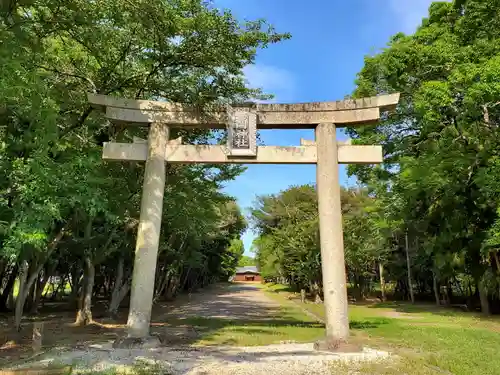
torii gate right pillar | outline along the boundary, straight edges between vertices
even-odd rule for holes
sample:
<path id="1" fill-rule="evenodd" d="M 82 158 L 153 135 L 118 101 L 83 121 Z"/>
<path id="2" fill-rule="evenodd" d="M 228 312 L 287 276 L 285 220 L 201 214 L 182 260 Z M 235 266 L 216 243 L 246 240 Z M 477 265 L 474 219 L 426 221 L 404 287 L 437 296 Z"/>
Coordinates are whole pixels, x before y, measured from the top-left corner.
<path id="1" fill-rule="evenodd" d="M 324 341 L 316 343 L 315 348 L 321 350 L 342 350 L 342 346 L 347 343 L 349 334 L 348 305 L 344 254 L 340 191 L 337 142 L 336 137 L 336 126 L 332 123 L 321 123 L 316 128 L 317 166 L 317 185 L 322 272 L 323 281 L 324 303 L 326 319 L 326 337 Z"/>

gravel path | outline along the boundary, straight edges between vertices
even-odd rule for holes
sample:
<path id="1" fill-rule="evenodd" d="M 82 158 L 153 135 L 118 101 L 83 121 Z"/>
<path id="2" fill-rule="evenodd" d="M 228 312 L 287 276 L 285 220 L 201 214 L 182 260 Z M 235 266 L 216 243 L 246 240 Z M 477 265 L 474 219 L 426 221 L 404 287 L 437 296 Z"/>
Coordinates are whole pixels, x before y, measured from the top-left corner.
<path id="1" fill-rule="evenodd" d="M 89 345 L 86 349 L 70 350 L 63 348 L 56 348 L 45 355 L 43 359 L 31 364 L 35 366 L 56 363 L 73 365 L 75 370 L 91 370 L 100 371 L 115 367 L 132 366 L 140 362 L 142 367 L 149 367 L 148 373 L 156 373 L 152 370 L 161 369 L 162 374 L 185 375 L 260 375 L 331 375 L 330 367 L 331 361 L 361 361 L 387 357 L 387 353 L 367 350 L 361 353 L 343 354 L 326 353 L 314 351 L 313 344 L 286 344 L 257 347 L 194 347 L 178 345 L 153 349 L 112 349 L 112 342 L 101 345 Z M 228 286 L 218 286 L 200 293 L 193 294 L 190 298 L 175 307 L 169 306 L 169 311 L 154 321 L 172 318 L 202 317 L 207 318 L 252 320 L 267 319 L 279 312 L 279 305 L 268 297 L 257 285 L 237 284 Z"/>
<path id="2" fill-rule="evenodd" d="M 50 357 L 37 363 L 39 365 L 47 364 L 53 361 L 63 364 L 73 365 L 75 371 L 86 370 L 103 371 L 113 367 L 130 366 L 140 363 L 144 373 L 152 373 L 159 370 L 165 374 L 180 375 L 256 375 L 260 374 L 273 375 L 331 375 L 330 364 L 335 361 L 373 361 L 386 358 L 388 353 L 370 350 L 366 349 L 363 353 L 346 353 L 338 354 L 318 352 L 313 349 L 313 344 L 286 344 L 258 347 L 221 347 L 185 348 L 174 350 L 165 348 L 142 350 L 112 349 L 110 346 L 104 347 L 93 346 L 87 350 L 53 353 L 55 357 Z"/>
<path id="3" fill-rule="evenodd" d="M 196 317 L 245 320 L 257 320 L 272 317 L 279 309 L 279 305 L 271 299 L 260 289 L 258 285 L 248 284 L 229 284 L 231 285 L 216 286 L 192 295 L 187 301 L 183 300 L 181 305 L 173 307 L 168 307 L 169 311 L 163 315 L 164 318 L 173 317 L 179 318 Z"/>

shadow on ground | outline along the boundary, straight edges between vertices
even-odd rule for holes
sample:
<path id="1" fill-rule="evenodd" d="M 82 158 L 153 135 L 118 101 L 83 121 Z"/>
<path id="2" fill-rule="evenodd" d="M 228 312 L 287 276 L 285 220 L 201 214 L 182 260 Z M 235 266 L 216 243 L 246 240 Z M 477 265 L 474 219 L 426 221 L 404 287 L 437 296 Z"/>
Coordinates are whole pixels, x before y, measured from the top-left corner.
<path id="1" fill-rule="evenodd" d="M 385 325 L 390 323 L 390 320 L 386 318 L 368 318 L 370 319 L 362 320 L 351 320 L 349 324 L 350 328 L 350 329 L 357 330 L 361 330 L 380 327 L 381 325 Z"/>
<path id="2" fill-rule="evenodd" d="M 500 323 L 500 317 L 494 316 L 486 316 L 474 311 L 465 311 L 463 305 L 459 305 L 450 307 L 444 306 L 437 306 L 431 303 L 422 303 L 412 304 L 408 302 L 400 302 L 394 301 L 392 302 L 384 302 L 366 305 L 367 307 L 377 309 L 391 309 L 397 312 L 410 314 L 413 313 L 427 313 L 440 316 L 455 316 L 459 313 L 467 314 L 481 320 L 490 321 L 494 321 Z"/>

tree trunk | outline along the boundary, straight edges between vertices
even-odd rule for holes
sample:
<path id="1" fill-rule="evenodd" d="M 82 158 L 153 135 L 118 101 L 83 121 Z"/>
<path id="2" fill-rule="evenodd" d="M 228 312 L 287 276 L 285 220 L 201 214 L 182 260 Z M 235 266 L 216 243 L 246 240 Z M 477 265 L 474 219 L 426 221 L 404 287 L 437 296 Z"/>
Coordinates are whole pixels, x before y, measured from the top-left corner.
<path id="1" fill-rule="evenodd" d="M 450 305 L 453 303 L 453 290 L 452 285 L 449 278 L 447 280 L 447 285 L 446 289 L 447 293 L 447 300 Z"/>
<path id="2" fill-rule="evenodd" d="M 179 283 L 179 279 L 178 276 L 174 275 L 173 275 L 167 288 L 165 296 L 166 300 L 173 300 L 176 294 Z"/>
<path id="3" fill-rule="evenodd" d="M 78 306 L 78 295 L 80 287 L 80 280 L 82 277 L 82 273 L 80 267 L 79 267 L 74 266 L 72 271 L 70 280 L 71 291 L 68 302 L 70 308 L 74 309 L 74 308 Z"/>
<path id="4" fill-rule="evenodd" d="M 449 289 L 449 285 L 447 281 L 442 287 L 443 289 L 443 294 L 445 306 L 448 306 L 448 308 L 451 304 L 450 293 L 448 289 Z"/>
<path id="5" fill-rule="evenodd" d="M 2 285 L 2 281 L 5 275 L 4 276 L 4 272 L 7 267 L 7 261 L 0 259 L 0 286 Z"/>
<path id="6" fill-rule="evenodd" d="M 497 274 L 498 273 L 500 273 L 500 259 L 499 259 L 497 251 L 493 251 L 493 253 L 492 254 L 495 262 L 494 262 Z"/>
<path id="7" fill-rule="evenodd" d="M 313 286 L 314 296 L 314 303 L 319 304 L 323 303 L 323 302 L 320 295 L 320 288 L 317 282 L 314 282 Z"/>
<path id="8" fill-rule="evenodd" d="M 20 275 L 20 286 L 18 295 L 16 300 L 15 319 L 15 328 L 19 331 L 23 311 L 25 302 L 32 285 L 38 277 L 41 271 L 44 266 L 46 261 L 57 247 L 60 241 L 63 237 L 65 233 L 65 227 L 62 227 L 57 234 L 49 244 L 46 253 L 33 273 L 28 277 L 27 281 L 26 281 L 28 266 L 28 262 L 24 260 L 22 265 L 26 272 L 22 275 Z M 21 283 L 21 279 L 25 280 Z"/>
<path id="9" fill-rule="evenodd" d="M 18 293 L 15 304 L 15 327 L 17 331 L 20 331 L 21 326 L 21 322 L 25 300 L 27 296 L 28 292 L 26 291 L 27 287 L 26 282 L 27 284 L 28 270 L 29 266 L 27 260 L 22 260 L 19 271 L 19 286 Z"/>
<path id="10" fill-rule="evenodd" d="M 435 302 L 437 306 L 440 306 L 440 300 L 439 285 L 436 273 L 433 269 L 432 273 L 433 275 L 433 289 L 435 298 Z"/>
<path id="11" fill-rule="evenodd" d="M 301 288 L 300 292 L 301 296 L 301 301 L 302 303 L 306 303 L 306 292 L 304 288 Z"/>
<path id="12" fill-rule="evenodd" d="M 10 293 L 9 294 L 7 302 L 7 309 L 10 311 L 15 309 L 15 301 L 14 292 L 14 288 L 12 288 Z"/>
<path id="13" fill-rule="evenodd" d="M 32 308 L 35 298 L 36 291 L 36 287 L 40 280 L 40 273 L 39 273 L 38 273 L 33 283 L 30 285 L 24 308 L 29 312 Z M 28 271 L 28 275 L 29 275 L 33 274 L 34 270 L 38 268 L 39 267 L 32 267 L 36 265 L 36 264 L 31 263 Z M 39 270 L 42 271 L 43 267 Z"/>
<path id="14" fill-rule="evenodd" d="M 130 278 L 122 285 L 123 281 L 124 271 L 124 261 L 123 257 L 120 257 L 118 262 L 117 271 L 113 290 L 112 295 L 108 309 L 108 314 L 113 318 L 117 316 L 118 310 L 121 302 L 125 297 L 128 293 L 131 285 Z"/>
<path id="15" fill-rule="evenodd" d="M 114 296 L 118 294 L 121 287 L 123 281 L 124 267 L 124 260 L 122 256 L 120 256 L 117 267 L 116 271 L 116 275 L 113 289 L 112 294 L 112 298 L 113 300 Z"/>
<path id="16" fill-rule="evenodd" d="M 60 278 L 60 282 L 57 286 L 57 289 L 53 283 L 52 286 L 53 288 L 52 293 L 50 299 L 54 302 L 57 298 L 62 289 L 64 291 L 67 281 L 66 275 L 65 275 Z"/>
<path id="17" fill-rule="evenodd" d="M 42 280 L 38 280 L 36 284 L 36 290 L 32 307 L 30 312 L 33 314 L 37 314 L 38 312 L 38 308 L 43 292 L 48 281 L 55 268 L 55 265 L 54 265 L 49 268 L 50 267 L 47 267 L 44 273 Z"/>
<path id="18" fill-rule="evenodd" d="M 160 286 L 153 300 L 153 303 L 156 303 L 160 297 L 161 297 L 165 290 L 166 286 L 167 286 L 170 279 L 170 271 L 167 272 L 166 271 Z"/>
<path id="19" fill-rule="evenodd" d="M 23 261 L 23 267 L 26 267 L 26 271 L 25 275 L 20 275 L 20 284 L 18 295 L 16 299 L 15 320 L 15 326 L 18 331 L 20 330 L 20 324 L 25 303 L 29 293 L 33 284 L 37 279 L 41 270 L 44 265 L 45 261 L 42 261 L 31 275 L 29 277 L 26 281 L 28 265 L 27 261 Z M 52 250 L 47 253 L 46 257 L 48 257 L 52 251 Z M 22 278 L 24 282 L 21 282 Z M 61 236 L 62 239 L 62 233 Z"/>
<path id="20" fill-rule="evenodd" d="M 385 302 L 386 300 L 385 286 L 384 271 L 384 266 L 381 261 L 380 263 L 379 261 L 379 272 L 380 282 L 381 294 L 381 298 L 382 302 Z"/>
<path id="21" fill-rule="evenodd" d="M 49 285 L 46 289 L 46 291 L 44 287 L 44 293 L 43 293 L 41 298 L 44 300 L 46 300 L 49 294 L 49 290 L 50 292 L 51 298 L 55 292 L 55 284 L 53 283 L 49 283 Z"/>
<path id="22" fill-rule="evenodd" d="M 491 314 L 488 297 L 488 293 L 483 281 L 480 281 L 478 285 L 478 289 L 481 307 L 481 310 L 482 314 L 486 315 L 490 315 Z"/>
<path id="23" fill-rule="evenodd" d="M 175 277 L 175 271 L 172 271 L 168 276 L 167 282 L 163 293 L 163 296 L 165 300 L 168 300 L 168 294 L 170 293 L 170 289 L 173 281 Z"/>
<path id="24" fill-rule="evenodd" d="M 405 236 L 405 249 L 406 253 L 407 267 L 408 285 L 410 296 L 411 302 L 413 303 L 415 302 L 413 289 L 411 273 L 411 269 L 409 253 L 408 239 L 408 235 L 406 231 Z"/>
<path id="25" fill-rule="evenodd" d="M 358 283 L 360 300 L 363 301 L 366 299 L 366 280 L 364 276 L 360 276 L 358 279 Z"/>
<path id="26" fill-rule="evenodd" d="M 85 259 L 85 269 L 84 284 L 82 288 L 82 293 L 80 305 L 75 324 L 78 325 L 87 325 L 92 323 L 92 313 L 91 309 L 92 301 L 92 296 L 94 283 L 95 273 L 95 268 L 90 257 L 86 256 Z"/>
<path id="27" fill-rule="evenodd" d="M 13 268 L 10 274 L 6 284 L 1 295 L 0 296 L 0 311 L 4 311 L 8 310 L 7 305 L 8 300 L 10 295 L 11 295 L 15 282 L 18 275 L 18 265 L 16 264 Z"/>
<path id="28" fill-rule="evenodd" d="M 182 287 L 181 292 L 185 290 L 186 290 L 187 285 L 189 278 L 190 273 L 191 271 L 191 267 L 188 267 L 188 269 L 185 276 L 183 281 L 181 285 L 182 285 Z"/>
<path id="29" fill-rule="evenodd" d="M 121 303 L 128 293 L 129 293 L 131 285 L 131 279 L 128 279 L 125 284 L 123 284 L 116 294 L 114 294 L 111 301 L 108 309 L 108 313 L 111 317 L 115 318 L 118 314 L 118 310 L 120 306 Z"/>
<path id="30" fill-rule="evenodd" d="M 8 269 L 8 265 L 6 260 L 0 258 L 0 290 L 2 289 L 4 279 L 9 275 Z M 2 294 L 0 291 L 0 296 L 0 298 Z"/>
<path id="31" fill-rule="evenodd" d="M 44 280 L 40 280 L 40 275 L 37 280 L 34 283 L 33 288 L 32 299 L 30 307 L 30 314 L 38 314 L 38 305 L 45 285 Z"/>

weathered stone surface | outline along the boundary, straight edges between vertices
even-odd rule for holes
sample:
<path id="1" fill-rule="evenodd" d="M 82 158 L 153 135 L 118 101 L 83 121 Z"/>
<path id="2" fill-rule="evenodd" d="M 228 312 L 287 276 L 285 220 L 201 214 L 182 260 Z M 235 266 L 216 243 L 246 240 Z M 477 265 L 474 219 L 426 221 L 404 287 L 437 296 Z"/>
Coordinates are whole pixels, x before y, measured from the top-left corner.
<path id="1" fill-rule="evenodd" d="M 154 110 L 158 111 L 177 112 L 181 112 L 186 111 L 191 112 L 195 112 L 198 110 L 192 106 L 184 104 L 158 101 L 140 100 L 121 98 L 111 96 L 89 93 L 88 92 L 87 97 L 89 102 L 94 108 L 102 110 L 107 107 L 112 107 L 128 109 Z"/>
<path id="2" fill-rule="evenodd" d="M 275 103 L 271 104 L 261 103 L 258 104 L 254 103 L 241 104 L 241 108 L 251 108 L 263 112 L 303 112 L 326 111 L 334 111 L 358 109 L 379 107 L 383 110 L 393 110 L 399 101 L 400 93 L 395 93 L 386 95 L 357 99 L 350 99 L 338 101 L 281 104 Z M 142 100 L 125 99 L 109 96 L 88 93 L 88 101 L 96 108 L 101 109 L 105 107 L 113 107 L 129 109 L 138 109 L 177 112 L 185 111 L 196 112 L 197 109 L 188 105 L 176 103 Z M 220 108 L 221 112 L 224 112 L 224 108 Z"/>
<path id="3" fill-rule="evenodd" d="M 199 334 L 194 327 L 166 327 L 159 330 L 156 334 L 160 341 L 163 346 L 171 346 L 188 345 L 199 339 Z"/>
<path id="4" fill-rule="evenodd" d="M 315 164 L 317 160 L 317 148 L 313 146 L 290 147 L 272 146 L 258 146 L 256 158 L 234 157 L 228 156 L 225 146 L 209 145 L 170 145 L 166 147 L 165 158 L 170 163 L 223 163 L 246 164 Z M 338 164 L 377 164 L 383 161 L 382 146 L 338 145 Z M 103 149 L 103 159 L 112 160 L 145 161 L 147 156 L 147 145 L 127 143 L 105 143 Z"/>
<path id="5" fill-rule="evenodd" d="M 227 134 L 228 138 L 227 142 L 227 146 L 229 153 L 232 157 L 236 157 L 240 156 L 245 157 L 255 157 L 257 152 L 257 114 L 253 111 L 243 111 L 229 107 L 228 110 L 228 115 L 229 121 L 227 127 Z"/>
<path id="6" fill-rule="evenodd" d="M 51 367 L 39 367 L 33 368 L 25 367 L 16 369 L 0 370 L 0 375 L 66 375 L 71 373 L 72 367 L 70 366 L 61 366 L 57 367 L 53 366 Z"/>
<path id="7" fill-rule="evenodd" d="M 300 145 L 303 146 L 316 146 L 316 141 L 302 138 L 300 140 Z M 337 144 L 340 148 L 340 146 L 351 145 L 352 143 L 350 139 L 349 140 L 343 141 L 337 141 Z"/>
<path id="8" fill-rule="evenodd" d="M 222 113 L 213 115 L 205 115 L 203 116 L 195 112 L 176 112 L 158 111 L 142 109 L 140 110 L 112 107 L 106 107 L 106 117 L 111 120 L 119 122 L 137 124 L 135 125 L 146 126 L 150 123 L 157 122 L 165 123 L 172 127 L 196 127 L 219 128 L 225 128 L 227 120 L 226 119 L 226 115 Z"/>
<path id="9" fill-rule="evenodd" d="M 354 100 L 348 100 L 333 102 L 302 103 L 296 104 L 257 104 L 234 107 L 238 111 L 257 111 L 257 128 L 266 129 L 281 128 L 285 129 L 314 128 L 319 123 L 335 123 L 337 127 L 371 123 L 379 120 L 381 110 L 392 110 L 399 100 L 399 94 L 392 94 L 383 96 Z M 196 127 L 225 128 L 228 122 L 228 117 L 223 108 L 210 114 L 200 112 L 197 108 L 175 103 L 122 99 L 100 95 L 89 94 L 89 100 L 94 107 L 105 111 L 107 116 L 110 120 L 147 126 L 150 122 L 164 122 L 173 127 Z"/>
<path id="10" fill-rule="evenodd" d="M 113 348 L 118 349 L 148 349 L 157 348 L 161 346 L 161 341 L 159 337 L 151 335 L 152 336 L 148 336 L 139 338 L 133 337 L 123 337 L 116 339 L 113 344 Z"/>
<path id="11" fill-rule="evenodd" d="M 33 324 L 32 343 L 32 348 L 35 353 L 38 353 L 41 349 L 42 348 L 43 336 L 44 323 L 42 322 L 36 322 Z"/>
<path id="12" fill-rule="evenodd" d="M 399 101 L 400 93 L 391 94 L 357 99 L 350 99 L 338 101 L 320 102 L 297 103 L 289 104 L 267 104 L 265 103 L 256 105 L 256 109 L 261 112 L 296 112 L 333 111 L 338 111 L 359 109 L 372 108 L 378 107 L 382 110 L 394 110 Z"/>
<path id="13" fill-rule="evenodd" d="M 168 143 L 168 145 L 181 145 L 182 143 L 182 137 L 177 137 L 179 138 L 169 140 Z M 135 136 L 133 136 L 133 143 L 148 144 L 148 140 L 147 139 L 143 139 Z"/>
<path id="14" fill-rule="evenodd" d="M 129 337 L 143 339 L 149 337 L 149 333 L 155 278 L 155 273 L 159 243 L 166 172 L 165 163 L 165 152 L 168 142 L 169 130 L 167 125 L 155 123 L 151 125 L 147 144 L 138 143 L 131 145 L 146 148 L 147 152 L 147 158 L 144 178 L 139 225 L 136 245 L 129 313 L 127 324 Z"/>
<path id="15" fill-rule="evenodd" d="M 359 345 L 347 342 L 342 340 L 327 338 L 328 339 L 318 341 L 314 343 L 314 350 L 319 351 L 327 352 L 344 353 L 359 353 L 363 352 L 363 347 Z"/>
<path id="16" fill-rule="evenodd" d="M 344 126 L 350 126 L 373 123 L 378 121 L 380 117 L 380 109 L 376 107 L 374 108 L 358 109 L 338 111 L 313 111 L 289 112 L 285 111 L 279 112 L 259 112 L 257 125 L 259 129 L 290 129 L 315 128 L 317 124 L 325 122 L 334 123 L 339 127 Z"/>
<path id="17" fill-rule="evenodd" d="M 300 129 L 315 128 L 318 123 L 325 122 L 329 122 L 336 123 L 338 127 L 347 125 L 352 126 L 360 124 L 368 124 L 378 121 L 380 117 L 380 112 L 379 108 L 367 108 L 365 109 L 359 109 L 339 111 L 299 112 L 262 112 L 257 114 L 257 127 L 260 129 Z M 106 117 L 111 120 L 124 123 L 131 123 L 146 126 L 150 123 L 157 122 L 165 123 L 172 127 L 213 128 L 221 129 L 226 128 L 227 120 L 227 116 L 222 113 L 218 114 L 201 116 L 191 112 L 172 112 L 128 109 L 113 107 L 107 107 L 106 112 Z"/>
<path id="18" fill-rule="evenodd" d="M 344 251 L 340 191 L 338 164 L 334 158 L 337 153 L 336 128 L 334 124 L 319 124 L 316 130 L 316 141 L 318 153 L 317 172 L 317 186 L 321 257 L 326 328 L 326 341 L 329 345 L 333 342 L 347 342 L 349 335 L 348 306 Z"/>

